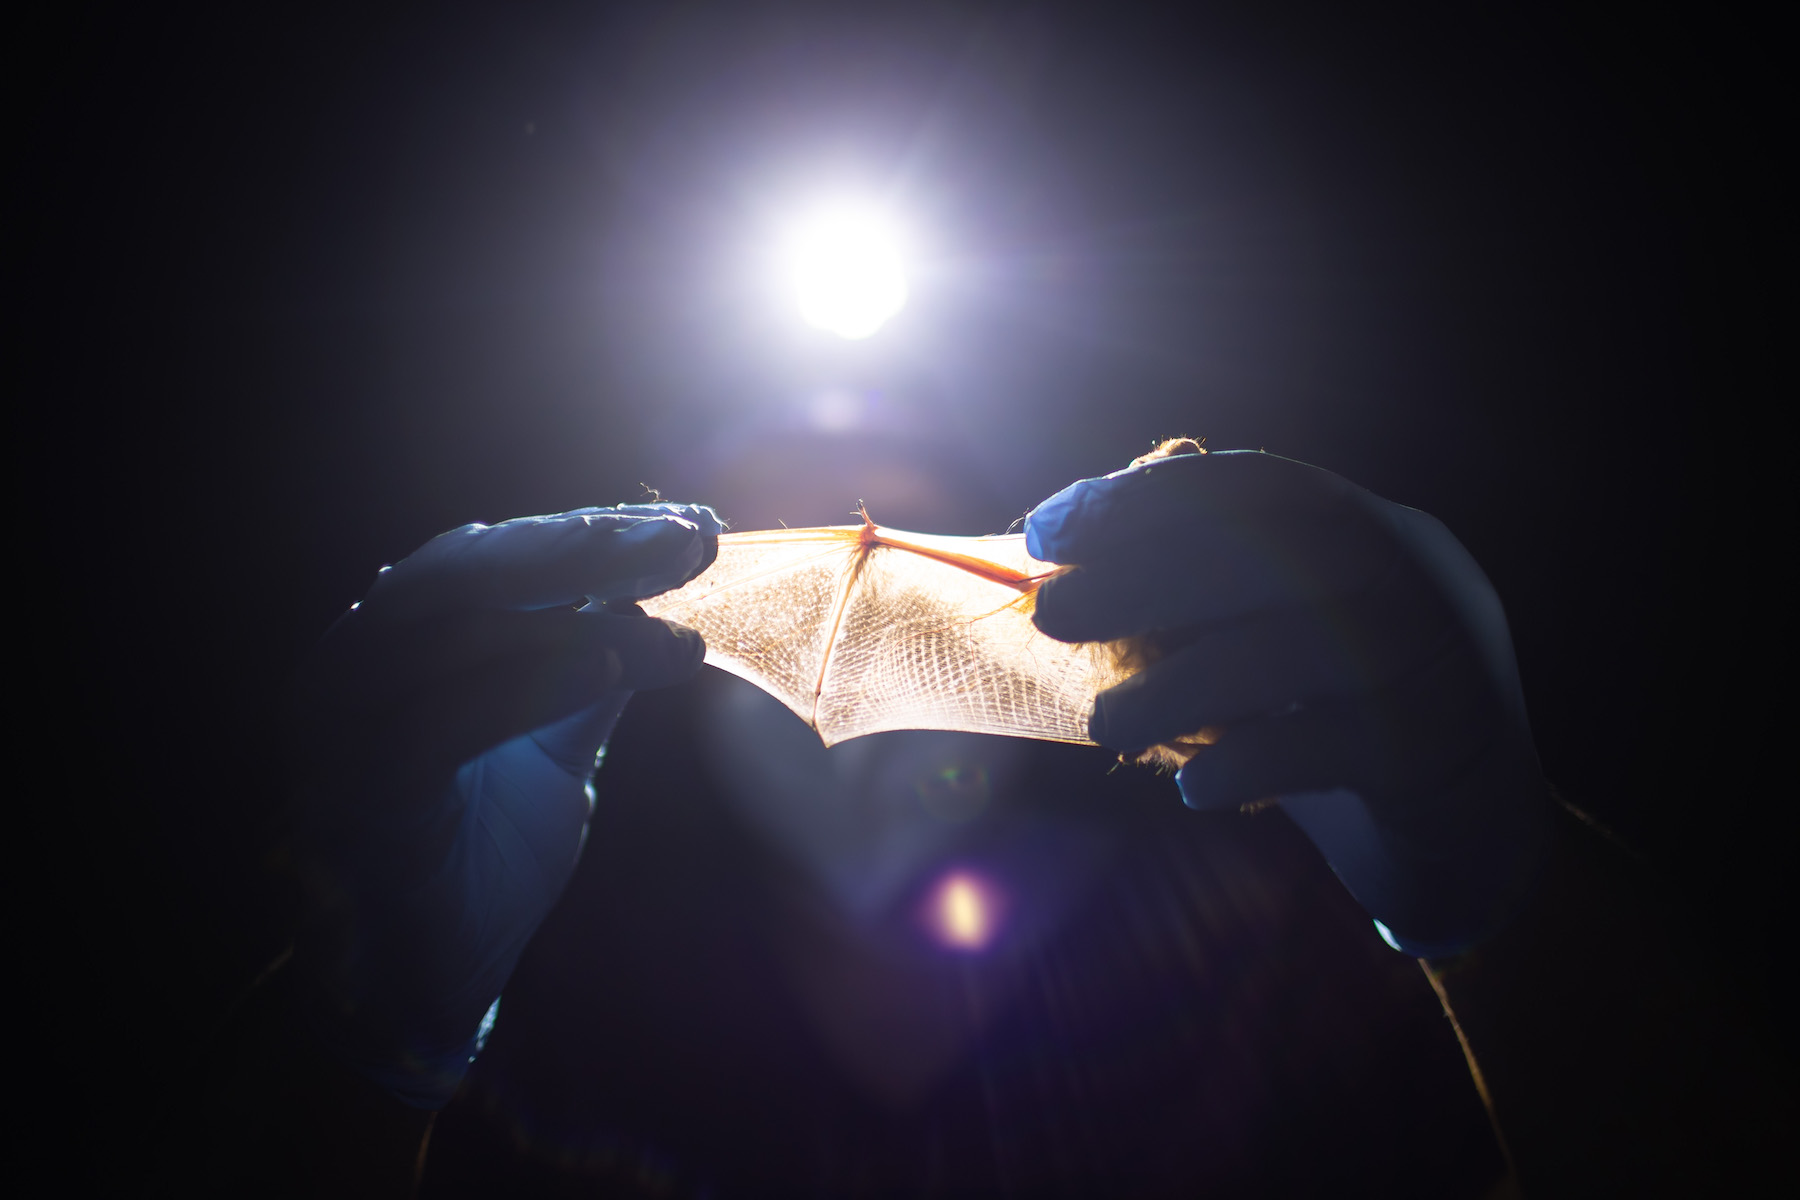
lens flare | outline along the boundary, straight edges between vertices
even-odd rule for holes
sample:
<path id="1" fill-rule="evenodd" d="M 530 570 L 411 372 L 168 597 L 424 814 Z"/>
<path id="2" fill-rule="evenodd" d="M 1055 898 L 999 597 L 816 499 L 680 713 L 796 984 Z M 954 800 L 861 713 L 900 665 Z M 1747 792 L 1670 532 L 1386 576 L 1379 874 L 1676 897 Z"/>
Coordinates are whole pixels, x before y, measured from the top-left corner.
<path id="1" fill-rule="evenodd" d="M 792 234 L 788 253 L 790 276 L 800 316 L 813 326 L 851 341 L 871 336 L 906 304 L 908 293 L 903 262 L 894 230 L 878 213 L 847 207 L 821 211 Z"/>
<path id="2" fill-rule="evenodd" d="M 941 878 L 928 894 L 925 909 L 926 924 L 936 939 L 947 948 L 965 952 L 984 950 L 992 943 L 1002 922 L 1004 904 L 998 890 L 982 878 L 968 871 L 953 871 Z"/>

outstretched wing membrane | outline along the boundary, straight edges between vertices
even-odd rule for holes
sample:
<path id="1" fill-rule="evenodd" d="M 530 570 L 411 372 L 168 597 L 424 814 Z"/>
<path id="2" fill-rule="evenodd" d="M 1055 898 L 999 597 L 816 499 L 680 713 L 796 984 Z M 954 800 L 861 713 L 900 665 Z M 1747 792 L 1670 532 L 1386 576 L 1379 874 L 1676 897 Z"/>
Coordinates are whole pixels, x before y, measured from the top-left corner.
<path id="1" fill-rule="evenodd" d="M 641 602 L 646 612 L 696 628 L 708 643 L 707 661 L 772 693 L 817 731 L 827 745 L 879 731 L 921 728 L 989 733 L 1088 744 L 1087 721 L 1095 694 L 1126 675 L 1107 645 L 1061 643 L 1038 632 L 1031 619 L 1036 588 L 1055 568 L 1028 556 L 1022 535 L 975 538 L 914 534 L 868 525 L 725 534 L 715 564 L 685 587 Z"/>

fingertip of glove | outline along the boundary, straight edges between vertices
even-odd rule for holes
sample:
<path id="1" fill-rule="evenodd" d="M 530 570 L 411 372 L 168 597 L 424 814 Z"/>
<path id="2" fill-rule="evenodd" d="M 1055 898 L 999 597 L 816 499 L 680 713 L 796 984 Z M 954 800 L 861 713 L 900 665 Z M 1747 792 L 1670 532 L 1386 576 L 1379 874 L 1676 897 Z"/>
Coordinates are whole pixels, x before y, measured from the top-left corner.
<path id="1" fill-rule="evenodd" d="M 698 670 L 704 662 L 706 647 L 703 637 L 697 630 L 669 621 L 660 622 L 672 633 L 674 644 L 680 648 L 684 669 L 691 673 Z"/>
<path id="2" fill-rule="evenodd" d="M 1099 640 L 1090 628 L 1094 623 L 1088 596 L 1092 588 L 1080 569 L 1076 568 L 1059 574 L 1040 585 L 1035 595 L 1032 618 L 1039 631 L 1059 641 L 1070 642 Z"/>
<path id="3" fill-rule="evenodd" d="M 703 637 L 696 631 L 685 627 L 671 625 L 677 636 L 675 643 L 679 648 L 679 654 L 672 653 L 673 667 L 677 682 L 686 680 L 698 673 L 705 662 L 707 650 Z"/>
<path id="4" fill-rule="evenodd" d="M 631 542 L 644 542 L 659 541 L 682 542 L 699 538 L 702 534 L 698 524 L 683 514 L 668 512 L 648 516 L 620 530 L 620 536 Z"/>
<path id="5" fill-rule="evenodd" d="M 1118 748 L 1114 740 L 1110 708 L 1106 693 L 1102 692 L 1095 697 L 1088 721 L 1088 731 L 1090 739 L 1100 745 L 1116 749 Z"/>
<path id="6" fill-rule="evenodd" d="M 1083 556 L 1096 550 L 1092 518 L 1104 516 L 1122 485 L 1122 473 L 1081 480 L 1062 489 L 1037 506 L 1026 517 L 1027 550 L 1033 557 L 1050 562 L 1084 561 Z"/>
<path id="7" fill-rule="evenodd" d="M 602 603 L 627 598 L 635 600 L 679 587 L 706 567 L 716 553 L 717 542 L 692 521 L 678 514 L 660 514 L 643 519 L 617 531 L 615 536 L 621 540 L 606 548 L 606 568 L 612 576 L 588 594 L 594 600 Z"/>
<path id="8" fill-rule="evenodd" d="M 1034 558 L 1047 562 L 1057 562 L 1064 538 L 1065 528 L 1078 502 L 1076 491 L 1082 485 L 1078 483 L 1065 488 L 1041 503 L 1027 515 L 1025 528 L 1027 552 Z"/>
<path id="9" fill-rule="evenodd" d="M 1037 590 L 1032 616 L 1036 628 L 1046 636 L 1065 643 L 1105 641 L 1122 635 L 1118 600 L 1109 582 L 1085 573 L 1079 568 L 1045 581 Z M 1127 618 L 1122 624 L 1130 626 Z"/>
<path id="10" fill-rule="evenodd" d="M 714 509 L 706 505 L 687 505 L 681 507 L 703 536 L 715 538 L 725 532 L 726 525 Z"/>
<path id="11" fill-rule="evenodd" d="M 1040 584 L 1032 597 L 1031 621 L 1041 633 L 1056 639 L 1061 624 L 1060 603 L 1057 597 L 1060 590 L 1059 577 L 1053 577 Z"/>
<path id="12" fill-rule="evenodd" d="M 1133 705 L 1131 695 L 1131 681 L 1096 695 L 1089 719 L 1089 738 L 1095 742 L 1128 756 L 1139 756 L 1163 739 L 1165 735 L 1145 729 L 1141 704 Z"/>

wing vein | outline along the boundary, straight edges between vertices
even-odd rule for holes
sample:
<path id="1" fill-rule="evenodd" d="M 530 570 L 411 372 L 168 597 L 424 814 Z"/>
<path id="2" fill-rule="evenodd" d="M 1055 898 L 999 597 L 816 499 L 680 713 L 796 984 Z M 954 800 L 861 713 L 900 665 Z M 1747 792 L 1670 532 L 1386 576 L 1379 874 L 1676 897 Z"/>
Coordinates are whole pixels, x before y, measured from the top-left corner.
<path id="1" fill-rule="evenodd" d="M 866 543 L 858 546 L 846 575 L 844 584 L 837 601 L 831 627 L 821 654 L 819 671 L 814 690 L 811 725 L 818 731 L 818 711 L 825 678 L 838 642 L 839 629 L 848 606 L 850 595 L 874 546 Z"/>

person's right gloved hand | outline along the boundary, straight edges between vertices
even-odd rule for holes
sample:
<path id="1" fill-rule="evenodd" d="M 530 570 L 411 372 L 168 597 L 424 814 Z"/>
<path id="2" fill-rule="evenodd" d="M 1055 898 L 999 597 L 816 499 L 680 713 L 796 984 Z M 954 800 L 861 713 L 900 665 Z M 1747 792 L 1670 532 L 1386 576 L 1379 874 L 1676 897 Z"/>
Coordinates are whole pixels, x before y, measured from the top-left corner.
<path id="1" fill-rule="evenodd" d="M 1035 620 L 1044 633 L 1069 642 L 1151 636 L 1171 649 L 1167 656 L 1098 697 L 1089 728 L 1095 742 L 1130 753 L 1208 728 L 1221 735 L 1186 762 L 1176 777 L 1184 800 L 1195 809 L 1233 808 L 1276 797 L 1396 946 L 1424 957 L 1453 953 L 1497 931 L 1523 905 L 1549 853 L 1549 803 L 1533 746 L 1506 621 L 1491 584 L 1463 546 L 1434 517 L 1384 500 L 1322 469 L 1260 452 L 1224 452 L 1152 459 L 1106 477 L 1080 481 L 1045 501 L 1027 519 L 1028 549 L 1041 560 L 1075 566 L 1041 586 Z"/>
<path id="2" fill-rule="evenodd" d="M 681 586 L 713 561 L 721 523 L 704 507 L 654 504 L 580 511 L 453 529 L 380 574 L 364 600 L 332 626 L 300 676 L 290 727 L 297 852 L 309 903 L 298 951 L 312 985 L 306 1011 L 315 1035 L 337 1057 L 415 1107 L 441 1107 L 461 1080 L 517 958 L 573 873 L 594 801 L 588 780 L 630 692 L 684 681 L 700 668 L 705 648 L 696 632 L 637 613 L 629 602 Z"/>

